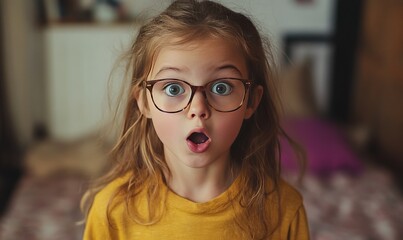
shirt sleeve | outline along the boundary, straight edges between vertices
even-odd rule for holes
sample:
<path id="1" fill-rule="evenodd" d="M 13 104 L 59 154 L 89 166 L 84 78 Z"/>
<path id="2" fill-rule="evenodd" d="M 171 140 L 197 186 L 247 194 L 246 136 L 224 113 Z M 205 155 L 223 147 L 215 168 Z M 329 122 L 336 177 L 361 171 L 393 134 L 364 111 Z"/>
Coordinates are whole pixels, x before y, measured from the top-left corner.
<path id="1" fill-rule="evenodd" d="M 302 204 L 296 213 L 295 216 L 291 222 L 288 234 L 288 240 L 308 240 L 310 239 L 308 223 L 306 214 L 305 209 L 303 205 Z"/>

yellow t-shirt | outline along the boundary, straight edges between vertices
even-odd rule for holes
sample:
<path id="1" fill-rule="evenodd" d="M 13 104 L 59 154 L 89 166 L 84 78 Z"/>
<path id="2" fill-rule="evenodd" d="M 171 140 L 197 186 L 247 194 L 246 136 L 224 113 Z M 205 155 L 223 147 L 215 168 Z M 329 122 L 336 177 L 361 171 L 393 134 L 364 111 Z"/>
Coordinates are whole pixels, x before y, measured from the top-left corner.
<path id="1" fill-rule="evenodd" d="M 239 228 L 234 223 L 234 212 L 237 210 L 230 204 L 225 204 L 233 193 L 237 191 L 237 181 L 234 182 L 229 189 L 217 197 L 208 202 L 202 203 L 196 203 L 181 197 L 168 190 L 165 212 L 161 220 L 154 224 L 149 226 L 145 226 L 137 224 L 127 215 L 124 201 L 116 204 L 112 204 L 109 223 L 107 217 L 107 206 L 110 200 L 111 194 L 123 183 L 127 180 L 127 177 L 114 180 L 96 195 L 87 220 L 84 235 L 84 239 L 95 239 L 99 240 L 120 239 L 163 240 L 178 239 L 206 239 L 210 240 L 221 239 L 243 239 L 239 234 Z M 280 187 L 280 207 L 283 214 L 280 225 L 275 231 L 271 239 L 294 239 L 302 240 L 309 239 L 309 233 L 307 221 L 301 195 L 293 188 L 285 182 L 281 180 Z M 140 214 L 147 214 L 147 207 L 145 193 L 141 193 L 138 198 L 139 210 Z M 276 218 L 273 214 L 278 208 L 276 203 L 270 204 L 273 198 L 268 197 L 268 206 L 267 211 Z M 215 210 L 217 206 L 223 206 L 223 202 L 226 207 Z M 161 191 L 167 191 L 165 185 Z"/>

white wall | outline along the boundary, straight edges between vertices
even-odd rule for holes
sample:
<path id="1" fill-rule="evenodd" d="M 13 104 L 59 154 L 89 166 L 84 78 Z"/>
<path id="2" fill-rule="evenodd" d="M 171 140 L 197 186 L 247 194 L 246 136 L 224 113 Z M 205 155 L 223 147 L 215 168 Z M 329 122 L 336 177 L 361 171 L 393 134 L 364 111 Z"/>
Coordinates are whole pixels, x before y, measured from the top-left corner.
<path id="1" fill-rule="evenodd" d="M 103 25 L 99 26 L 93 25 L 68 25 L 47 27 L 44 32 L 46 46 L 45 50 L 46 68 L 45 72 L 47 88 L 45 92 L 46 97 L 47 125 L 50 136 L 54 139 L 62 141 L 73 141 L 96 133 L 102 129 L 109 128 L 109 117 L 113 115 L 113 111 L 109 111 L 108 103 L 112 104 L 121 93 L 120 89 L 123 77 L 122 71 L 118 71 L 110 80 L 109 77 L 115 63 L 124 50 L 128 48 L 137 26 L 131 25 L 119 25 L 113 26 Z M 112 99 L 107 99 L 109 94 Z"/>
<path id="2" fill-rule="evenodd" d="M 312 0 L 312 3 L 300 4 L 295 0 L 221 0 L 222 3 L 233 9 L 248 13 L 250 13 L 250 15 L 261 28 L 264 34 L 270 35 L 274 41 L 276 45 L 280 45 L 282 35 L 289 32 L 300 32 L 331 33 L 333 30 L 333 13 L 335 0 Z"/>

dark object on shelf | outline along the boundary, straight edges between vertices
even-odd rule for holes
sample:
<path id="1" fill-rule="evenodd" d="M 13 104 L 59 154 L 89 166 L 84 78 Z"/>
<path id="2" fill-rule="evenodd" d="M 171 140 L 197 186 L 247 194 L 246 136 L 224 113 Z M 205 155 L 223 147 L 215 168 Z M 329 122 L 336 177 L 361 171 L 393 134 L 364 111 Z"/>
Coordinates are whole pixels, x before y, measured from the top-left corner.
<path id="1" fill-rule="evenodd" d="M 101 10 L 108 15 L 108 19 L 112 22 L 120 22 L 129 20 L 129 15 L 127 9 L 121 1 L 113 0 L 99 0 L 95 1 L 91 4 L 83 6 L 78 0 L 36 0 L 38 19 L 40 24 L 63 23 L 87 23 L 97 21 L 99 21 L 99 9 L 103 9 Z"/>

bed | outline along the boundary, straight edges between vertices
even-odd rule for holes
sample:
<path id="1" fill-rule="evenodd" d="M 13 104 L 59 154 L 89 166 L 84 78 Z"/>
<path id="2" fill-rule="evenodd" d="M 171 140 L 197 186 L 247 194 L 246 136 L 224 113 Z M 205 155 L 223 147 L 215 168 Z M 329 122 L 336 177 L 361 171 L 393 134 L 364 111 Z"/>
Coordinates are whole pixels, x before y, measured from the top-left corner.
<path id="1" fill-rule="evenodd" d="M 282 163 L 284 177 L 295 186 L 303 196 L 309 222 L 312 240 L 338 240 L 351 239 L 364 240 L 371 239 L 394 240 L 403 239 L 403 200 L 402 189 L 397 178 L 387 168 L 375 163 L 381 160 L 374 161 L 367 155 L 354 149 L 345 132 L 341 127 L 334 123 L 318 118 L 301 118 L 287 121 L 284 125 L 289 134 L 304 147 L 308 159 L 305 176 L 299 181 L 296 158 L 287 142 L 283 140 Z"/>
<path id="2" fill-rule="evenodd" d="M 311 236 L 313 240 L 343 240 L 347 239 L 364 240 L 396 240 L 403 239 L 403 198 L 391 175 L 385 170 L 370 166 L 366 166 L 360 174 L 361 175 L 354 176 L 344 173 L 336 173 L 326 178 L 313 175 L 307 175 L 298 187 L 303 196 L 311 231 Z"/>
<path id="3" fill-rule="evenodd" d="M 77 225 L 78 221 L 82 220 L 82 216 L 79 209 L 79 201 L 82 194 L 82 186 L 85 182 L 84 177 L 77 175 L 64 174 L 60 175 L 55 175 L 45 178 L 28 175 L 24 176 L 20 181 L 17 188 L 14 193 L 7 212 L 0 221 L 0 239 L 5 240 L 23 240 L 28 239 L 37 240 L 48 240 L 52 239 L 65 240 L 81 239 L 83 229 L 83 225 Z"/>

